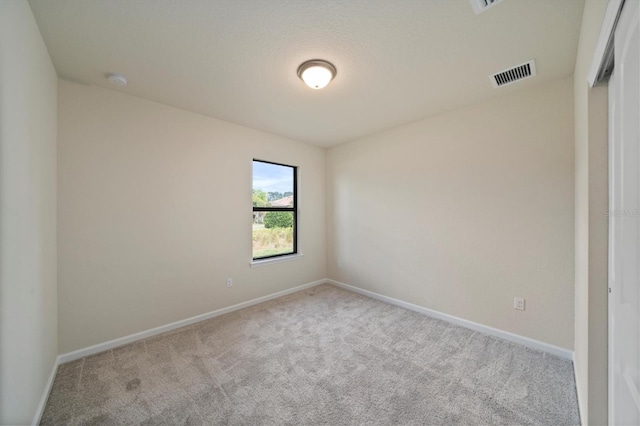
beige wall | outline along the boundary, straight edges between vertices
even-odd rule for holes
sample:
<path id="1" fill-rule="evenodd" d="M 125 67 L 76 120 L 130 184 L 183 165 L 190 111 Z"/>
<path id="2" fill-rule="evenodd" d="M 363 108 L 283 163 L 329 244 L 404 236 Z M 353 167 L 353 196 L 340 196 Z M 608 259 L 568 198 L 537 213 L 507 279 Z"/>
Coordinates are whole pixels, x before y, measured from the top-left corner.
<path id="1" fill-rule="evenodd" d="M 59 292 L 60 352 L 64 353 L 266 295 L 326 277 L 325 216 L 325 151 L 319 148 L 102 88 L 85 86 L 61 80 L 59 84 Z M 293 261 L 251 268 L 251 171 L 253 157 L 299 166 L 300 248 L 305 257 Z M 226 277 L 234 278 L 234 287 L 226 288 Z"/>
<path id="2" fill-rule="evenodd" d="M 587 75 L 593 56 L 596 43 L 608 2 L 600 0 L 586 0 L 574 76 L 575 130 L 575 254 L 575 359 L 576 381 L 583 424 L 607 424 L 607 271 L 608 229 L 606 213 L 608 206 L 607 149 L 607 85 L 588 89 Z"/>
<path id="3" fill-rule="evenodd" d="M 0 424 L 27 424 L 31 423 L 54 365 L 57 353 L 56 249 L 56 164 L 57 76 L 32 14 L 29 4 L 25 1 L 0 1 Z"/>
<path id="4" fill-rule="evenodd" d="M 569 349 L 573 349 L 574 245 L 573 223 L 574 217 L 573 125 L 572 78 L 566 79 L 505 96 L 499 99 L 430 118 L 330 149 L 327 155 L 328 195 L 328 273 L 330 278 L 445 313 Z M 513 296 L 526 297 L 527 307 L 525 312 L 513 310 Z"/>

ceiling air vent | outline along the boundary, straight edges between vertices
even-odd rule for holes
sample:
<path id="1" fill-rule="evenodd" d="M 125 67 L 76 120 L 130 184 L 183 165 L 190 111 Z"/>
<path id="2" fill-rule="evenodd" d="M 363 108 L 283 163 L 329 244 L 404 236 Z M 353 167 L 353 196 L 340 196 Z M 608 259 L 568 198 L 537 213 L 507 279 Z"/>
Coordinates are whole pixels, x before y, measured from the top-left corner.
<path id="1" fill-rule="evenodd" d="M 503 1 L 504 0 L 469 0 L 476 14 L 476 15 L 499 3 Z"/>
<path id="2" fill-rule="evenodd" d="M 536 75 L 535 60 L 531 60 L 525 63 L 497 73 L 490 76 L 492 83 L 495 88 L 510 84 Z"/>

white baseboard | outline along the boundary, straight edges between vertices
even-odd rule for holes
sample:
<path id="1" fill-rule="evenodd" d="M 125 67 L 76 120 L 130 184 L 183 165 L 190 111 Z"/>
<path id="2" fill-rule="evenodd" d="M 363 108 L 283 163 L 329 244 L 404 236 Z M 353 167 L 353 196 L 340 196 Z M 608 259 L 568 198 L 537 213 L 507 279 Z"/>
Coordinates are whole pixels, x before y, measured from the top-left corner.
<path id="1" fill-rule="evenodd" d="M 47 401 L 51 391 L 57 371 L 58 366 L 60 363 L 60 356 L 57 356 L 55 360 L 49 377 L 44 389 L 42 396 L 35 413 L 32 422 L 33 426 L 39 425 L 46 406 Z"/>
<path id="2" fill-rule="evenodd" d="M 580 425 L 586 425 L 583 414 L 584 413 L 583 408 L 581 401 L 581 393 L 580 379 L 577 372 L 577 368 L 575 360 L 575 351 L 572 357 L 574 376 L 574 381 L 576 388 L 576 395 L 579 414 L 580 421 Z"/>
<path id="3" fill-rule="evenodd" d="M 325 283 L 330 283 L 347 290 L 389 303 L 445 321 L 522 345 L 537 350 L 552 354 L 566 359 L 573 360 L 573 352 L 556 346 L 459 318 L 404 301 L 386 296 L 337 281 L 329 279 L 322 279 L 285 290 L 182 320 L 126 336 L 60 355 L 57 357 L 36 412 L 33 419 L 33 425 L 39 424 L 47 402 L 54 380 L 59 365 L 143 339 L 235 311 Z"/>
<path id="4" fill-rule="evenodd" d="M 348 290 L 379 300 L 405 308 L 422 314 L 467 328 L 476 331 L 496 337 L 522 345 L 535 350 L 541 351 L 567 359 L 573 360 L 573 351 L 562 348 L 512 333 L 487 326 L 460 318 L 417 305 L 397 299 L 396 299 L 334 280 L 328 278 L 327 282 Z"/>
<path id="5" fill-rule="evenodd" d="M 205 320 L 209 319 L 248 307 L 263 302 L 287 295 L 302 290 L 326 283 L 327 279 L 322 279 L 261 297 L 220 309 L 168 324 L 133 334 L 81 349 L 58 356 L 58 364 L 69 362 L 130 343 Z"/>

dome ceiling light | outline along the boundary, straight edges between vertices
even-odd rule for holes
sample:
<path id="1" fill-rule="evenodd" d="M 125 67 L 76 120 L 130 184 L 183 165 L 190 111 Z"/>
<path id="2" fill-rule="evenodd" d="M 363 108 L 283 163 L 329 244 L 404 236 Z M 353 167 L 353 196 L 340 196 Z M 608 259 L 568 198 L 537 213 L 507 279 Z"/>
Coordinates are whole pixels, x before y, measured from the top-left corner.
<path id="1" fill-rule="evenodd" d="M 313 60 L 310 60 L 303 63 L 298 67 L 297 73 L 301 80 L 303 80 L 306 85 L 315 90 L 325 88 L 336 75 L 337 71 L 336 69 L 332 64 L 327 61 L 316 59 Z"/>

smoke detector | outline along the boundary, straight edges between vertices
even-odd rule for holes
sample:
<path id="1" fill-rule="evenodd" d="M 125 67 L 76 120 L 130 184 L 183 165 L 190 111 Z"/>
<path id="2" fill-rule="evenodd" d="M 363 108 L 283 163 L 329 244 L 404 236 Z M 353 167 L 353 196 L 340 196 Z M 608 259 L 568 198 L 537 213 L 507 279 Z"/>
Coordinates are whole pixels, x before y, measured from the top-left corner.
<path id="1" fill-rule="evenodd" d="M 108 81 L 113 84 L 119 86 L 125 86 L 128 84 L 128 80 L 124 75 L 117 73 L 109 73 L 107 76 Z"/>
<path id="2" fill-rule="evenodd" d="M 477 15 L 503 1 L 504 0 L 469 0 L 476 14 Z"/>
<path id="3" fill-rule="evenodd" d="M 535 59 L 527 62 L 491 75 L 490 76 L 491 81 L 495 89 L 524 79 L 530 78 L 536 75 Z"/>

